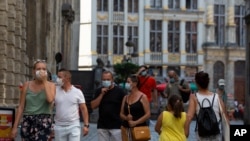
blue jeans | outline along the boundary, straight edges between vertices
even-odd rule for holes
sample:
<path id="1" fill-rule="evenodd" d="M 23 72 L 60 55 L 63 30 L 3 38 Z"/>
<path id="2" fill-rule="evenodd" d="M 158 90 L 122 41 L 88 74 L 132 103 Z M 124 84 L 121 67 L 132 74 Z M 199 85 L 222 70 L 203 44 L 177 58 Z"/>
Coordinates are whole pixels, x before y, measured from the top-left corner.
<path id="1" fill-rule="evenodd" d="M 81 126 L 79 125 L 69 125 L 65 126 L 55 125 L 54 127 L 55 137 L 55 141 L 80 141 L 81 133 Z"/>

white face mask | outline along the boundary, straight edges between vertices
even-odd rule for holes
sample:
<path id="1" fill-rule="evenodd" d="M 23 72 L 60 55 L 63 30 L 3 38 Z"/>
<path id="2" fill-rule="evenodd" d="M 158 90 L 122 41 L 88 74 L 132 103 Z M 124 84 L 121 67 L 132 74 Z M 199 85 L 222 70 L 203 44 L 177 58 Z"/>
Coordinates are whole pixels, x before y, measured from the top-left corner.
<path id="1" fill-rule="evenodd" d="M 40 78 L 40 70 L 37 70 L 35 74 L 36 74 L 36 78 Z"/>
<path id="2" fill-rule="evenodd" d="M 43 70 L 36 70 L 35 75 L 36 73 L 36 78 L 40 78 L 42 76 L 39 74 L 42 74 L 40 73 L 45 71 Z M 44 73 L 47 75 L 47 72 Z"/>
<path id="3" fill-rule="evenodd" d="M 106 88 L 109 88 L 111 85 L 111 81 L 105 80 L 106 81 L 102 81 L 102 86 Z"/>
<path id="4" fill-rule="evenodd" d="M 62 86 L 63 86 L 64 83 L 63 82 L 61 78 L 57 78 L 56 81 L 57 85 Z"/>
<path id="5" fill-rule="evenodd" d="M 131 85 L 128 83 L 125 84 L 125 89 L 129 91 L 131 90 Z"/>

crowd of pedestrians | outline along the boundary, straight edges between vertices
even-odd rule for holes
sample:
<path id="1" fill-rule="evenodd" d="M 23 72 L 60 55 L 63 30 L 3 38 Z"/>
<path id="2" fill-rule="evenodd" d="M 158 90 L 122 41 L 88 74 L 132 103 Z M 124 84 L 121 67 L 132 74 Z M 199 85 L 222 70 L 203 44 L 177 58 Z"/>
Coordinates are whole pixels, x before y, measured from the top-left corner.
<path id="1" fill-rule="evenodd" d="M 71 72 L 65 69 L 60 69 L 57 73 L 57 78 L 56 83 L 51 82 L 48 76 L 46 62 L 42 60 L 37 60 L 34 64 L 32 73 L 35 78 L 24 83 L 15 120 L 11 133 L 11 137 L 14 138 L 17 136 L 17 128 L 22 118 L 21 127 L 21 138 L 25 141 L 47 141 L 51 139 L 51 135 L 57 141 L 80 141 L 81 135 L 88 135 L 89 129 L 89 116 L 84 95 L 81 90 L 72 85 L 71 80 Z M 149 75 L 147 66 L 141 66 L 138 70 L 136 74 L 130 74 L 127 79 L 124 89 L 115 84 L 113 72 L 104 70 L 101 77 L 101 86 L 96 88 L 93 99 L 90 103 L 92 109 L 98 108 L 99 115 L 97 123 L 97 133 L 99 141 L 133 141 L 132 127 L 141 126 L 149 126 L 150 120 L 151 109 L 158 106 L 158 96 L 156 88 L 156 82 L 155 78 Z M 155 130 L 159 135 L 159 141 L 173 140 L 180 141 L 186 141 L 189 135 L 189 126 L 195 115 L 199 115 L 199 104 L 202 100 L 207 99 L 211 102 L 214 99 L 213 109 L 218 121 L 220 120 L 219 102 L 226 112 L 225 103 L 223 87 L 225 86 L 220 79 L 219 87 L 216 93 L 208 90 L 209 80 L 209 75 L 205 72 L 198 72 L 195 76 L 195 92 L 192 85 L 191 89 L 186 81 L 180 83 L 179 77 L 173 69 L 168 72 L 168 84 L 164 91 L 164 95 L 168 100 L 163 111 L 159 115 L 155 126 Z M 197 140 L 216 140 L 220 141 L 222 135 L 220 131 L 217 135 L 202 137 L 197 134 Z M 181 92 L 191 93 L 187 109 L 184 109 L 184 104 Z M 80 114 L 83 118 L 83 125 L 81 128 L 80 119 Z M 51 132 L 53 122 L 55 122 L 53 134 Z M 55 108 L 55 117 L 50 113 Z"/>

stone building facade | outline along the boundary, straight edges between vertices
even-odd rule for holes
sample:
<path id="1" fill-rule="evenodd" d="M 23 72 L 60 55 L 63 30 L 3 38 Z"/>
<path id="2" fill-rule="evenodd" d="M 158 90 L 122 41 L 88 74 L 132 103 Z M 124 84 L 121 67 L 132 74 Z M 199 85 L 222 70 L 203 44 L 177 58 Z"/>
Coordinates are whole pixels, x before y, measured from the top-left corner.
<path id="1" fill-rule="evenodd" d="M 153 74 L 162 77 L 167 77 L 167 71 L 170 69 L 175 69 L 181 77 L 192 80 L 196 72 L 203 70 L 209 73 L 210 77 L 210 84 L 209 89 L 213 91 L 217 88 L 217 81 L 222 78 L 225 79 L 227 92 L 233 95 L 240 103 L 244 103 L 245 87 L 245 49 L 246 45 L 245 38 L 245 34 L 244 13 L 246 9 L 244 0 L 138 0 L 111 0 L 107 1 L 99 0 L 86 0 L 91 2 L 85 7 L 91 7 L 90 21 L 83 22 L 80 26 L 91 28 L 90 34 L 86 33 L 87 29 L 82 34 L 91 36 L 90 40 L 84 40 L 84 47 L 80 47 L 79 68 L 92 68 L 97 65 L 95 61 L 99 56 L 107 65 L 108 61 L 112 64 L 121 63 L 124 57 L 130 57 L 130 48 L 125 45 L 130 35 L 135 45 L 133 51 L 138 53 L 138 57 L 132 58 L 132 62 L 141 65 L 148 65 Z M 91 63 L 87 64 L 83 64 L 87 58 L 91 58 Z M 89 45 L 90 53 L 86 56 L 86 52 L 87 45 Z"/>
<path id="2" fill-rule="evenodd" d="M 47 61 L 48 66 L 48 70 L 55 74 L 56 72 L 56 67 L 55 54 L 59 52 L 64 56 L 63 60 L 58 66 L 70 69 L 77 69 L 77 60 L 78 36 L 77 31 L 79 31 L 80 7 L 80 0 L 0 0 L 0 40 L 1 44 L 0 59 L 0 106 L 5 106 L 12 107 L 17 105 L 18 103 L 20 93 L 18 85 L 22 82 L 32 79 L 32 69 L 33 61 L 37 59 L 43 59 Z M 63 8 L 66 8 L 66 14 L 62 14 L 63 4 L 67 5 Z M 71 7 L 71 15 L 67 13 L 67 12 Z M 73 15 L 73 19 L 68 19 Z"/>

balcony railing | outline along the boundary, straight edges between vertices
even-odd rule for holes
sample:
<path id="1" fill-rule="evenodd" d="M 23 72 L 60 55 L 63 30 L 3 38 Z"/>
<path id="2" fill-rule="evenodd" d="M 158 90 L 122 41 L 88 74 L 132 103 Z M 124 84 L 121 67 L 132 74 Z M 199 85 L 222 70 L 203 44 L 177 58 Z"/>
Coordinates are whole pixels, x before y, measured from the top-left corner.
<path id="1" fill-rule="evenodd" d="M 197 64 L 198 62 L 198 58 L 197 60 L 198 56 L 196 53 L 187 53 L 186 56 L 186 63 L 189 64 Z"/>
<path id="2" fill-rule="evenodd" d="M 161 64 L 162 62 L 162 53 L 160 52 L 151 52 L 150 55 L 150 61 L 153 63 L 157 64 Z"/>

